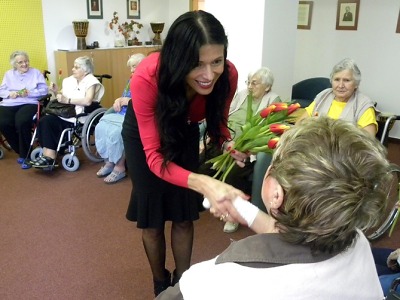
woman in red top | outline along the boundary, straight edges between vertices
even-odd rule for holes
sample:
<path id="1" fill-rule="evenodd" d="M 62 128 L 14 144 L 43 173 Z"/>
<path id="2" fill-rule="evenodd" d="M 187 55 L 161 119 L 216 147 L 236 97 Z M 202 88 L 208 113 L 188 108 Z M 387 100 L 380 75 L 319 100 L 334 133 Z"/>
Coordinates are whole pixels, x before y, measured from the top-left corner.
<path id="1" fill-rule="evenodd" d="M 208 176 L 196 173 L 199 162 L 199 133 L 198 122 L 206 118 L 208 127 L 207 131 L 213 142 L 229 147 L 230 134 L 226 125 L 230 103 L 237 88 L 237 71 L 234 65 L 226 60 L 228 42 L 223 26 L 213 15 L 203 11 L 193 11 L 181 15 L 171 26 L 160 53 L 155 53 L 144 59 L 138 67 L 131 82 L 132 99 L 127 111 L 122 130 L 127 164 L 133 186 L 130 202 L 127 213 L 128 220 L 137 222 L 137 227 L 142 229 L 142 239 L 153 275 L 154 291 L 156 295 L 171 285 L 171 274 L 165 269 L 166 247 L 164 231 L 165 221 L 172 221 L 171 238 L 171 245 L 176 267 L 173 275 L 172 284 L 176 283 L 182 274 L 190 265 L 193 241 L 193 221 L 199 218 L 203 196 L 210 200 L 212 213 L 216 216 L 223 216 L 229 219 L 240 219 L 231 201 L 238 196 L 248 198 L 243 192 Z M 231 155 L 241 164 L 248 155 L 234 151 Z"/>

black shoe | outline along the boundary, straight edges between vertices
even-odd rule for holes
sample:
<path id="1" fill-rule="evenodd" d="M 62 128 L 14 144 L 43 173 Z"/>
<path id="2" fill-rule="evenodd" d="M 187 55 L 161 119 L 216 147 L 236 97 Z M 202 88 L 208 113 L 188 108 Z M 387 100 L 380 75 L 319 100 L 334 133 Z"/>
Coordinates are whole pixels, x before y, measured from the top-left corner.
<path id="1" fill-rule="evenodd" d="M 171 286 L 171 273 L 167 270 L 165 269 L 166 278 L 164 280 L 158 281 L 153 279 L 155 297 L 159 296 L 158 295 L 169 287 Z"/>
<path id="2" fill-rule="evenodd" d="M 173 272 L 173 276 L 171 284 L 171 286 L 173 286 L 177 283 L 178 283 L 182 275 L 178 276 L 177 277 L 176 268 Z"/>
<path id="3" fill-rule="evenodd" d="M 51 169 L 54 167 L 58 166 L 54 159 L 51 158 L 46 156 L 42 156 L 40 157 L 39 157 L 33 161 L 31 161 L 31 163 L 32 167 L 40 169 Z"/>

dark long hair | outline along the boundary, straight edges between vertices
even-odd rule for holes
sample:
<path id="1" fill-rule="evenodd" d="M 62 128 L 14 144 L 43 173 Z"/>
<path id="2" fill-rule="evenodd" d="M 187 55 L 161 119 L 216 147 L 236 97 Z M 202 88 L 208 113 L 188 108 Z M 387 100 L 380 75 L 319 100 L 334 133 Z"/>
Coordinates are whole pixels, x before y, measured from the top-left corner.
<path id="1" fill-rule="evenodd" d="M 188 118 L 189 102 L 186 96 L 186 76 L 199 64 L 199 50 L 202 46 L 211 44 L 224 46 L 224 70 L 214 87 L 213 91 L 207 96 L 206 109 L 207 131 L 214 140 L 219 140 L 221 136 L 220 124 L 225 122 L 223 113 L 230 90 L 229 77 L 229 71 L 226 61 L 228 42 L 226 34 L 222 25 L 212 14 L 202 11 L 190 11 L 177 18 L 170 28 L 160 53 L 160 59 L 158 73 L 158 97 L 156 107 L 156 114 L 160 136 L 160 147 L 159 151 L 164 157 L 164 167 L 171 161 L 181 156 L 184 150 Z"/>

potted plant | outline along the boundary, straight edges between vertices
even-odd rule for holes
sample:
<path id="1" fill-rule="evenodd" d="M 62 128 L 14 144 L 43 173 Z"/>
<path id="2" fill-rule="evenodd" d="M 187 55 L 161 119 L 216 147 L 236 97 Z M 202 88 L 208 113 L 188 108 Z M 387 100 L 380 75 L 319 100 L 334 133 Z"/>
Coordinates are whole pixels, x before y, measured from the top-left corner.
<path id="1" fill-rule="evenodd" d="M 109 28 L 115 32 L 115 38 L 114 43 L 116 47 L 122 47 L 126 45 L 131 43 L 134 45 L 138 45 L 142 44 L 138 40 L 136 35 L 140 33 L 140 29 L 144 26 L 142 24 L 133 20 L 127 21 L 120 23 L 118 13 L 114 12 L 111 20 L 109 24 Z M 129 41 L 132 40 L 132 42 Z"/>

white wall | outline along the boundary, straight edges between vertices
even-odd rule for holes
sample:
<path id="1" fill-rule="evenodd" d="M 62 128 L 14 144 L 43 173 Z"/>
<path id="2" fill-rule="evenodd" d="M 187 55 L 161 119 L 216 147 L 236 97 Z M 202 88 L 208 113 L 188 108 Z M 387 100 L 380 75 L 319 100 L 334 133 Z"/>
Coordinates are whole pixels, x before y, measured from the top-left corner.
<path id="1" fill-rule="evenodd" d="M 287 101 L 291 100 L 291 91 L 294 80 L 293 77 L 293 72 L 295 64 L 296 46 L 295 42 L 297 33 L 297 2 L 292 0 L 266 0 L 264 16 L 264 27 L 262 59 L 261 65 L 270 68 L 274 75 L 275 79 L 272 90 L 276 92 L 280 96 L 282 100 Z"/>
<path id="2" fill-rule="evenodd" d="M 236 66 L 239 72 L 239 89 L 245 88 L 245 81 L 249 72 L 264 66 L 269 67 L 273 73 L 275 78 L 273 89 L 275 91 L 285 99 L 290 99 L 295 55 L 295 50 L 292 45 L 295 40 L 296 35 L 297 13 L 297 2 L 290 0 L 253 0 L 247 4 L 243 3 L 237 3 L 227 0 L 205 0 L 205 9 L 215 15 L 221 22 L 224 26 L 229 40 L 228 57 Z M 284 16 L 285 22 L 281 21 Z M 284 40 L 281 36 L 285 36 Z"/>
<path id="3" fill-rule="evenodd" d="M 345 57 L 350 57 L 355 59 L 362 73 L 362 80 L 360 86 L 360 90 L 378 102 L 378 108 L 382 111 L 400 114 L 399 96 L 400 92 L 400 34 L 395 33 L 400 7 L 399 0 L 385 0 L 384 2 L 372 0 L 361 0 L 357 31 L 350 31 L 336 30 L 336 19 L 337 1 L 327 0 L 314 1 L 311 30 L 298 30 L 296 45 L 296 55 L 294 73 L 294 82 L 311 77 L 320 76 L 329 77 L 333 65 Z M 394 128 L 389 134 L 393 137 L 400 138 L 400 125 L 396 124 Z"/>
<path id="4" fill-rule="evenodd" d="M 42 0 L 45 32 L 46 48 L 48 60 L 48 68 L 54 74 L 56 74 L 54 56 L 54 51 L 60 49 L 75 50 L 77 46 L 77 41 L 71 21 L 87 19 L 87 13 L 86 0 Z M 189 0 L 141 0 L 141 12 L 140 19 L 134 19 L 144 25 L 139 35 L 139 41 L 151 40 L 154 35 L 151 30 L 150 26 L 150 22 L 165 22 L 165 26 L 161 37 L 164 39 L 170 25 L 177 16 L 184 12 L 189 10 Z M 102 0 L 103 4 L 103 19 L 89 19 L 89 26 L 86 41 L 88 45 L 94 41 L 98 41 L 101 48 L 107 48 L 114 47 L 114 35 L 109 29 L 108 25 L 112 18 L 114 11 L 118 12 L 118 15 L 121 21 L 128 21 L 127 16 L 127 4 L 126 0 Z"/>
<path id="5" fill-rule="evenodd" d="M 205 4 L 206 10 L 214 14 L 223 24 L 228 34 L 229 41 L 228 58 L 235 63 L 239 71 L 239 88 L 243 88 L 248 72 L 262 65 L 270 67 L 275 76 L 274 90 L 285 100 L 290 98 L 291 86 L 298 81 L 311 77 L 320 76 L 328 77 L 334 64 L 345 57 L 351 57 L 356 60 L 362 72 L 361 90 L 377 102 L 380 110 L 400 114 L 399 96 L 400 62 L 400 35 L 395 32 L 400 5 L 398 0 L 385 0 L 384 6 L 379 0 L 361 0 L 357 31 L 340 31 L 335 29 L 337 1 L 327 0 L 314 0 L 311 30 L 297 30 L 297 0 L 252 0 L 247 3 L 228 0 L 207 0 Z M 76 49 L 76 38 L 73 31 L 72 20 L 87 19 L 86 0 L 42 0 L 49 71 L 55 72 L 54 59 L 54 49 Z M 165 28 L 162 34 L 164 38 L 172 22 L 181 14 L 189 9 L 189 0 L 142 0 L 141 17 L 138 21 L 145 25 L 139 38 L 143 41 L 153 37 L 149 23 L 155 21 L 165 22 Z M 113 38 L 107 28 L 113 12 L 117 11 L 122 20 L 126 20 L 126 0 L 103 0 L 103 20 L 90 19 L 89 32 L 86 40 L 88 44 L 98 40 L 101 47 L 113 47 Z M 390 135 L 400 139 L 400 125 L 396 124 Z"/>

